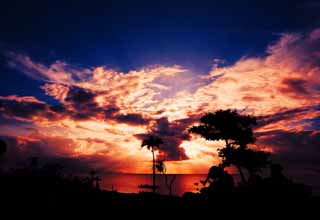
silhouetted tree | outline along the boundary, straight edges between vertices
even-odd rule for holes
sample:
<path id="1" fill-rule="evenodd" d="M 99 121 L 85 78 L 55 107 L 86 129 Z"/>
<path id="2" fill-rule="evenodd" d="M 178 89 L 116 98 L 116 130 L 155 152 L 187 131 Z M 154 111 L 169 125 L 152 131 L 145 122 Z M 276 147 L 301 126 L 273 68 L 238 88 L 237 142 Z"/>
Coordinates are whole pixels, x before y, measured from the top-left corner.
<path id="1" fill-rule="evenodd" d="M 169 195 L 172 196 L 172 187 L 174 182 L 176 178 L 176 174 L 172 175 L 171 179 L 169 180 L 168 176 L 166 172 L 166 167 L 164 161 L 157 161 L 156 163 L 156 167 L 157 171 L 164 175 L 165 179 L 165 183 L 167 188 L 169 192 Z"/>
<path id="2" fill-rule="evenodd" d="M 222 165 L 223 167 L 227 167 L 231 165 L 235 165 L 238 169 L 241 176 L 243 182 L 247 184 L 247 179 L 245 178 L 241 168 L 245 168 L 248 172 L 250 178 L 257 175 L 269 162 L 269 158 L 270 154 L 266 152 L 257 150 L 250 149 L 246 147 L 242 147 L 230 146 L 231 147 L 227 147 L 217 150 L 219 151 L 219 155 L 222 159 Z"/>
<path id="3" fill-rule="evenodd" d="M 62 172 L 63 170 L 63 166 L 57 163 L 47 163 L 49 164 L 45 164 L 42 168 L 42 171 L 46 173 L 47 175 L 58 178 L 61 178 L 63 174 Z"/>
<path id="4" fill-rule="evenodd" d="M 282 184 L 286 184 L 290 182 L 288 178 L 283 174 L 283 169 L 282 165 L 276 163 L 272 163 L 271 165 L 270 163 L 270 175 L 269 180 L 270 180 L 272 184 L 278 184 L 276 185 Z"/>
<path id="5" fill-rule="evenodd" d="M 154 152 L 159 149 L 161 144 L 163 144 L 163 143 L 162 139 L 153 135 L 149 135 L 147 138 L 142 141 L 141 147 L 142 147 L 146 146 L 148 150 L 150 150 L 152 153 L 152 162 L 153 180 L 153 193 L 155 193 L 156 186 L 155 179 L 155 173 L 156 169 L 155 165 L 155 157 Z"/>
<path id="6" fill-rule="evenodd" d="M 101 180 L 101 178 L 96 175 L 96 171 L 92 169 L 89 173 L 89 180 L 91 187 L 95 188 L 96 189 L 100 189 L 99 183 Z"/>
<path id="7" fill-rule="evenodd" d="M 223 140 L 225 143 L 225 147 L 219 150 L 219 155 L 222 159 L 221 167 L 223 168 L 228 166 L 233 165 L 238 169 L 243 183 L 247 183 L 243 170 L 243 168 L 247 169 L 249 175 L 252 175 L 259 171 L 263 167 L 267 165 L 269 155 L 265 152 L 248 149 L 247 145 L 256 141 L 251 126 L 256 124 L 256 118 L 251 116 L 238 114 L 235 110 L 227 110 L 219 110 L 213 113 L 206 113 L 200 120 L 200 125 L 194 126 L 188 129 L 189 132 L 199 134 L 205 139 L 214 141 Z"/>
<path id="8" fill-rule="evenodd" d="M 6 142 L 0 139 L 0 157 L 6 153 L 7 149 L 7 147 Z"/>
<path id="9" fill-rule="evenodd" d="M 37 168 L 39 164 L 39 157 L 35 156 L 32 156 L 30 159 L 30 167 L 33 169 Z"/>
<path id="10" fill-rule="evenodd" d="M 0 167 L 1 165 L 2 159 L 7 150 L 7 147 L 6 142 L 0 139 Z M 1 171 L 1 166 L 0 168 L 0 173 Z"/>
<path id="11" fill-rule="evenodd" d="M 37 173 L 38 172 L 39 164 L 39 157 L 35 156 L 33 156 L 29 158 L 29 169 L 30 171 L 33 175 Z"/>
<path id="12" fill-rule="evenodd" d="M 234 182 L 232 176 L 226 171 L 224 169 L 221 165 L 217 166 L 212 166 L 209 170 L 207 177 L 204 181 L 200 182 L 205 186 L 209 181 L 209 187 L 201 189 L 201 193 L 205 191 L 209 193 L 227 193 L 232 192 L 232 191 L 234 187 Z"/>

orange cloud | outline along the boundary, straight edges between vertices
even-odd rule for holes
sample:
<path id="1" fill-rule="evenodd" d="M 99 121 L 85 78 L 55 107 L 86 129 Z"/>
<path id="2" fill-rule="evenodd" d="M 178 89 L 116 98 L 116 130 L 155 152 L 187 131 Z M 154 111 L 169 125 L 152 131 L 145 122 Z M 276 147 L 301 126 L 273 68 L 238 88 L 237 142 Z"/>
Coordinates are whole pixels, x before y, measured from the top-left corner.
<path id="1" fill-rule="evenodd" d="M 197 120 L 204 112 L 230 108 L 258 116 L 261 125 L 255 130 L 266 145 L 261 147 L 271 150 L 276 147 L 269 140 L 276 131 L 296 133 L 306 130 L 317 130 L 316 121 L 319 117 L 320 95 L 320 28 L 308 33 L 292 33 L 282 34 L 279 40 L 266 48 L 267 55 L 260 57 L 243 57 L 230 66 L 219 66 L 224 63 L 217 59 L 210 72 L 205 75 L 200 75 L 180 66 L 156 66 L 134 70 L 124 73 L 102 66 L 82 69 L 74 67 L 62 61 L 57 61 L 48 66 L 34 61 L 28 56 L 10 53 L 10 65 L 18 68 L 33 78 L 44 81 L 42 88 L 46 94 L 59 101 L 61 105 L 51 106 L 33 97 L 6 96 L 0 98 L 0 112 L 6 117 L 33 122 L 36 129 L 40 130 L 45 138 L 50 134 L 59 137 L 63 136 L 74 141 L 75 145 L 71 149 L 72 155 L 97 155 L 117 161 L 131 161 L 132 167 L 117 166 L 118 171 L 127 172 L 150 172 L 150 156 L 148 151 L 139 147 L 141 135 L 151 131 L 163 136 L 168 142 L 158 156 L 166 159 L 177 160 L 168 163 L 169 168 L 175 172 L 180 172 L 182 167 L 189 172 L 206 172 L 210 164 L 219 162 L 216 155 L 216 144 L 206 143 L 186 133 L 185 129 Z M 282 135 L 276 137 L 287 137 Z"/>

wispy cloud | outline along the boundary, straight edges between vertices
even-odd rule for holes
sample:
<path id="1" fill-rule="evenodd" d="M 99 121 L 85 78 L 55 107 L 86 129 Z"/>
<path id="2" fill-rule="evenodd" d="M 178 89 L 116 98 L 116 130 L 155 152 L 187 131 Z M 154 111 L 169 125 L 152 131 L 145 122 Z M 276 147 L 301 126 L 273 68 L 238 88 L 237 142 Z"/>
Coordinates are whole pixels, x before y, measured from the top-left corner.
<path id="1" fill-rule="evenodd" d="M 37 62 L 25 55 L 9 52 L 9 64 L 35 79 L 43 81 L 42 89 L 44 93 L 58 100 L 61 104 L 52 106 L 34 97 L 10 96 L 0 97 L 0 112 L 2 116 L 20 121 L 32 122 L 35 129 L 40 130 L 44 138 L 49 135 L 69 137 L 75 144 L 69 150 L 78 156 L 85 155 L 98 155 L 116 159 L 111 161 L 131 160 L 133 167 L 116 166 L 120 171 L 145 172 L 149 170 L 149 154 L 143 149 L 139 149 L 141 138 L 150 131 L 164 137 L 165 144 L 157 157 L 173 161 L 169 165 L 172 170 L 178 171 L 180 166 L 185 168 L 189 165 L 191 173 L 196 170 L 191 168 L 197 163 L 201 166 L 197 170 L 207 171 L 207 166 L 215 160 L 212 156 L 220 143 L 203 143 L 199 137 L 191 136 L 186 132 L 186 128 L 196 122 L 204 112 L 230 108 L 258 116 L 260 124 L 256 131 L 261 139 L 260 144 L 273 149 L 280 155 L 286 151 L 277 149 L 282 147 L 292 150 L 292 155 L 298 155 L 297 147 L 298 141 L 287 144 L 288 136 L 294 141 L 293 137 L 317 140 L 315 132 L 319 131 L 319 126 L 314 126 L 319 121 L 320 91 L 320 28 L 307 33 L 287 33 L 280 35 L 279 40 L 269 45 L 266 49 L 267 55 L 260 57 L 243 57 L 233 64 L 225 67 L 221 61 L 215 61 L 210 72 L 205 75 L 195 73 L 181 66 L 156 66 L 134 70 L 125 73 L 103 67 L 77 68 L 63 61 L 57 61 L 49 65 Z M 307 144 L 317 143 L 311 141 Z"/>

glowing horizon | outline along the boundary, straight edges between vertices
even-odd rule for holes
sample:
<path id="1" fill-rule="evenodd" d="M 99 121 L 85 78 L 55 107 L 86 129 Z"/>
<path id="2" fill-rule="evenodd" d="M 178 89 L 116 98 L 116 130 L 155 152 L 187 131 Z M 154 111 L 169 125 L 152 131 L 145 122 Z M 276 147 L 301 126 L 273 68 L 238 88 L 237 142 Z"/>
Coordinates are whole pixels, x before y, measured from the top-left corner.
<path id="1" fill-rule="evenodd" d="M 258 137 L 257 147 L 281 155 L 289 152 L 301 152 L 293 144 L 318 144 L 320 132 L 317 122 L 319 118 L 320 95 L 319 91 L 320 79 L 319 53 L 320 28 L 304 33 L 283 33 L 277 41 L 269 44 L 265 56 L 255 57 L 243 57 L 232 64 L 224 66 L 221 60 L 213 60 L 211 71 L 207 73 L 200 73 L 181 65 L 155 65 L 123 72 L 104 66 L 80 68 L 61 60 L 48 64 L 42 63 L 24 54 L 10 51 L 5 54 L 10 68 L 20 71 L 29 77 L 42 83 L 41 88 L 44 94 L 55 100 L 56 104 L 49 103 L 37 97 L 18 94 L 0 96 L 0 112 L 4 122 L 0 126 L 0 135 L 8 138 L 11 147 L 15 145 L 18 152 L 38 155 L 48 158 L 70 158 L 84 160 L 86 164 L 106 172 L 137 173 L 151 173 L 151 153 L 146 149 L 141 149 L 141 137 L 148 132 L 156 133 L 164 139 L 164 144 L 157 157 L 166 160 L 168 173 L 206 173 L 210 166 L 218 163 L 216 149 L 223 145 L 218 142 L 209 142 L 197 136 L 188 134 L 186 129 L 196 122 L 206 112 L 230 108 L 246 114 L 250 114 L 259 117 L 259 125 L 254 129 Z M 297 140 L 292 136 L 302 136 Z"/>

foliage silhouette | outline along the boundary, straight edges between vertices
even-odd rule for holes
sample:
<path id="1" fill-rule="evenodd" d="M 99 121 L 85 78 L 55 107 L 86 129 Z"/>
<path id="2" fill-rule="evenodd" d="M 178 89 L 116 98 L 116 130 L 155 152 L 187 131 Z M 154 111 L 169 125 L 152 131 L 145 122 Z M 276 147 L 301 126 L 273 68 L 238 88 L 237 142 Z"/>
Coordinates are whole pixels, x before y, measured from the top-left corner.
<path id="1" fill-rule="evenodd" d="M 201 181 L 204 186 L 209 182 L 210 183 L 209 187 L 201 189 L 201 192 L 206 195 L 216 194 L 222 194 L 231 193 L 234 189 L 234 181 L 232 177 L 228 172 L 224 170 L 222 166 L 212 166 L 209 170 L 207 177 L 204 181 Z"/>
<path id="2" fill-rule="evenodd" d="M 0 174 L 2 171 L 2 163 L 4 159 L 4 156 L 7 150 L 7 146 L 6 142 L 0 139 Z"/>
<path id="3" fill-rule="evenodd" d="M 7 146 L 6 142 L 0 139 L 0 157 L 5 154 L 7 150 Z"/>
<path id="4" fill-rule="evenodd" d="M 191 133 L 199 134 L 207 140 L 217 141 L 222 139 L 225 143 L 225 147 L 217 150 L 219 157 L 222 158 L 221 163 L 217 166 L 212 166 L 205 181 L 202 182 L 204 186 L 210 181 L 209 187 L 204 187 L 201 191 L 204 196 L 216 195 L 222 193 L 226 194 L 231 192 L 246 193 L 246 195 L 263 195 L 267 197 L 273 196 L 278 197 L 281 195 L 288 198 L 294 196 L 307 197 L 311 195 L 311 188 L 303 184 L 297 184 L 286 178 L 282 172 L 283 168 L 280 164 L 272 163 L 269 158 L 271 154 L 266 152 L 249 148 L 247 144 L 253 144 L 256 139 L 253 133 L 252 126 L 257 124 L 255 117 L 239 114 L 235 111 L 229 109 L 227 110 L 219 110 L 213 113 L 209 113 L 203 116 L 200 120 L 200 125 L 194 126 L 188 129 Z M 242 184 L 235 188 L 232 176 L 224 169 L 232 165 L 238 169 L 242 182 Z M 270 177 L 266 178 L 261 177 L 261 171 L 268 166 L 269 165 L 271 173 Z M 249 176 L 248 178 L 245 177 L 244 170 L 246 170 Z"/>
<path id="5" fill-rule="evenodd" d="M 48 211 L 57 210 L 63 210 L 67 208 L 74 209 L 79 207 L 92 209 L 99 203 L 89 204 L 93 197 L 100 198 L 95 194 L 100 191 L 90 181 L 91 177 L 81 177 L 70 175 L 66 175 L 63 171 L 63 166 L 57 163 L 46 163 L 42 165 L 40 159 L 37 157 L 32 157 L 28 159 L 28 163 L 26 167 L 10 169 L 0 173 L 0 192 L 2 200 L 5 201 L 8 206 L 16 207 L 18 209 L 24 208 L 41 210 L 42 209 Z M 93 178 L 97 179 L 96 174 Z"/>
<path id="6" fill-rule="evenodd" d="M 174 182 L 176 178 L 176 174 L 173 174 L 170 179 L 167 173 L 166 172 L 166 167 L 164 161 L 160 160 L 158 161 L 156 161 L 156 167 L 157 171 L 164 175 L 165 179 L 165 184 L 169 192 L 169 196 L 172 196 L 172 189 Z"/>
<path id="7" fill-rule="evenodd" d="M 91 171 L 90 169 L 89 176 L 89 182 L 92 187 L 96 189 L 100 189 L 100 187 L 99 183 L 101 180 L 101 178 L 96 175 L 96 172 L 93 168 Z"/>
<path id="8" fill-rule="evenodd" d="M 39 157 L 35 156 L 33 156 L 29 158 L 30 163 L 29 166 L 33 169 L 34 169 L 38 168 L 39 164 Z"/>
<path id="9" fill-rule="evenodd" d="M 192 209 L 212 211 L 212 207 L 223 208 L 233 204 L 248 207 L 248 203 L 243 202 L 247 196 L 252 201 L 262 207 L 261 203 L 270 198 L 273 205 L 278 201 L 283 203 L 283 199 L 300 204 L 304 202 L 318 204 L 320 197 L 311 197 L 311 188 L 303 184 L 293 182 L 283 174 L 283 167 L 269 160 L 270 154 L 247 147 L 256 141 L 251 127 L 256 124 L 256 119 L 250 116 L 240 115 L 235 111 L 229 110 L 220 110 L 214 113 L 208 113 L 202 118 L 199 125 L 191 127 L 188 131 L 200 135 L 208 140 L 224 140 L 225 146 L 217 152 L 222 159 L 219 165 L 211 167 L 206 178 L 202 183 L 204 187 L 197 193 L 188 192 L 182 197 L 172 196 L 172 187 L 176 177 L 175 174 L 170 180 L 166 172 L 166 167 L 164 161 L 155 161 L 155 153 L 163 142 L 161 138 L 151 135 L 142 141 L 141 147 L 145 147 L 152 152 L 153 187 L 153 193 L 126 194 L 113 191 L 100 190 L 99 184 L 100 178 L 96 175 L 96 171 L 92 170 L 85 176 L 66 175 L 62 165 L 55 163 L 42 164 L 39 158 L 35 156 L 29 158 L 27 167 L 11 169 L 0 173 L 0 193 L 2 201 L 18 210 L 22 207 L 32 210 L 50 209 L 51 213 L 57 210 L 63 211 L 68 210 L 87 210 L 92 211 L 109 209 L 108 211 L 141 209 L 146 210 L 172 209 L 176 211 L 177 209 L 186 210 Z M 156 170 L 164 175 L 170 196 L 155 194 L 155 174 Z M 241 174 L 243 184 L 235 185 L 234 180 L 227 170 L 229 166 L 236 166 Z M 7 150 L 6 142 L 0 140 L 0 157 L 4 156 Z M 269 165 L 270 170 L 270 177 L 262 177 L 261 171 Z M 243 171 L 249 174 L 247 179 Z"/>
<path id="10" fill-rule="evenodd" d="M 253 144 L 256 139 L 252 130 L 252 126 L 257 124 L 256 118 L 248 115 L 240 115 L 234 110 L 226 109 L 228 110 L 219 110 L 213 113 L 206 113 L 200 120 L 200 125 L 194 126 L 188 129 L 189 132 L 199 134 L 207 140 L 216 141 L 223 140 L 225 143 L 225 147 L 218 150 L 219 155 L 222 159 L 221 167 L 224 168 L 233 165 L 237 168 L 241 177 L 242 183 L 247 184 L 247 179 L 244 173 L 243 168 L 247 170 L 250 176 L 255 174 L 269 163 L 268 158 L 269 154 L 263 151 L 252 150 L 248 148 L 248 144 Z"/>
<path id="11" fill-rule="evenodd" d="M 141 147 L 142 147 L 146 146 L 148 150 L 150 150 L 152 153 L 152 162 L 153 186 L 153 193 L 157 192 L 156 191 L 156 183 L 155 179 L 156 175 L 156 170 L 155 155 L 155 151 L 158 150 L 159 150 L 161 144 L 163 144 L 163 143 L 162 139 L 158 137 L 153 135 L 149 135 L 149 136 L 145 138 L 142 142 Z"/>

